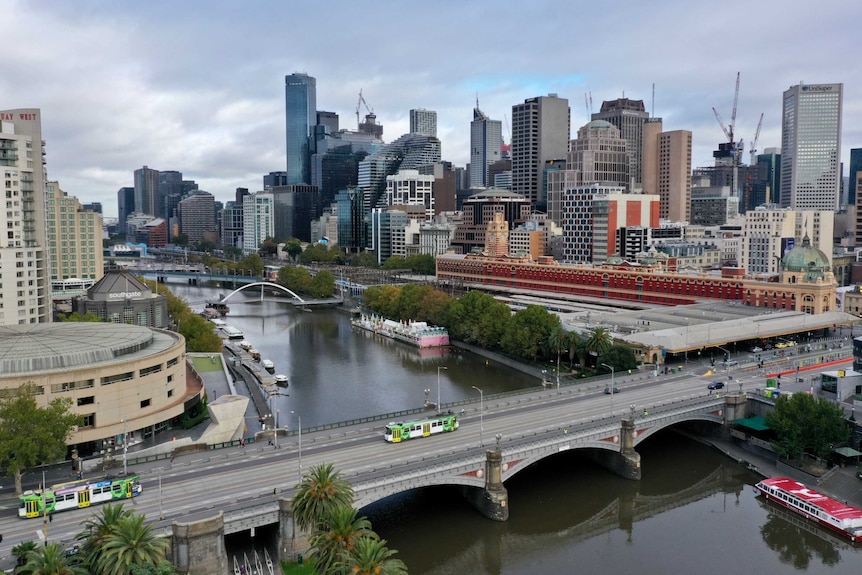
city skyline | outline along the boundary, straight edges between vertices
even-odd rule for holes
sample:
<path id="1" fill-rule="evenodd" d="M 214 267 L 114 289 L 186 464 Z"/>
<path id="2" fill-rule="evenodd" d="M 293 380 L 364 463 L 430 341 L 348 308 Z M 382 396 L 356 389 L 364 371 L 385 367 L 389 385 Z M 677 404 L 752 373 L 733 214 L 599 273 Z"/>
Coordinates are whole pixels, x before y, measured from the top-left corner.
<path id="1" fill-rule="evenodd" d="M 443 158 L 461 167 L 469 161 L 470 125 L 477 92 L 484 113 L 503 122 L 503 140 L 511 142 L 512 106 L 553 92 L 570 101 L 572 134 L 590 120 L 584 94 L 592 94 L 592 112 L 598 112 L 602 101 L 625 97 L 644 101 L 647 112 L 653 112 L 652 86 L 655 82 L 655 116 L 663 117 L 665 130 L 690 130 L 693 134 L 692 167 L 712 165 L 712 150 L 725 138 L 711 111 L 713 106 L 729 122 L 736 71 L 742 72 L 736 134 L 748 143 L 753 138 L 760 113 L 765 114 L 758 149 L 780 146 L 782 93 L 797 83 L 844 83 L 842 162 L 849 164 L 849 148 L 862 146 L 862 83 L 851 59 L 838 57 L 835 46 L 854 46 L 853 15 L 862 15 L 862 7 L 846 0 L 826 0 L 815 6 L 774 6 L 728 1 L 722 9 L 669 0 L 652 5 L 631 4 L 624 19 L 614 19 L 614 35 L 606 34 L 607 13 L 596 7 L 542 1 L 513 17 L 515 3 L 448 4 L 423 16 L 423 26 L 440 42 L 416 43 L 403 16 L 390 15 L 383 4 L 334 2 L 326 10 L 341 22 L 364 22 L 373 12 L 381 33 L 379 42 L 358 41 L 354 23 L 332 28 L 323 43 L 315 26 L 295 27 L 286 35 L 261 33 L 277 22 L 311 22 L 322 13 L 310 7 L 266 3 L 250 8 L 223 2 L 176 4 L 156 1 L 145 5 L 105 5 L 98 3 L 13 2 L 6 9 L 7 67 L 0 80 L 6 108 L 41 108 L 49 177 L 84 202 L 102 202 L 106 216 L 117 214 L 117 190 L 133 185 L 133 172 L 145 165 L 157 170 L 178 170 L 223 202 L 232 198 L 236 187 L 260 188 L 263 174 L 285 169 L 284 76 L 301 71 L 317 78 L 317 109 L 339 113 L 341 127 L 355 129 L 359 90 L 385 129 L 384 140 L 390 143 L 409 130 L 409 109 L 436 110 Z M 31 41 L 35 30 L 41 35 L 38 48 Z M 829 43 L 816 41 L 828 29 Z"/>

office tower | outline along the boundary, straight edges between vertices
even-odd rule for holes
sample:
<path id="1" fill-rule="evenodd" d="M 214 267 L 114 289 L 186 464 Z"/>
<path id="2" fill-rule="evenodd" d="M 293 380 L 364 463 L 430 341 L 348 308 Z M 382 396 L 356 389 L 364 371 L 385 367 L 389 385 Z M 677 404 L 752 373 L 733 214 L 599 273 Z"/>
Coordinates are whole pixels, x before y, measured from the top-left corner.
<path id="1" fill-rule="evenodd" d="M 46 217 L 45 180 L 45 153 L 41 130 L 41 113 L 39 109 L 13 109 L 0 112 L 0 165 L 4 174 L 7 208 L 0 213 L 0 221 L 4 234 L 0 240 L 0 326 L 31 323 L 47 323 L 51 321 L 51 312 L 48 240 Z"/>
<path id="2" fill-rule="evenodd" d="M 326 111 L 316 111 L 316 125 L 324 127 L 323 133 L 328 134 L 333 134 L 339 130 L 339 118 L 338 113 Z"/>
<path id="3" fill-rule="evenodd" d="M 222 247 L 233 247 L 242 248 L 243 226 L 243 195 L 236 201 L 228 201 L 219 213 L 219 240 L 218 244 Z"/>
<path id="4" fill-rule="evenodd" d="M 735 219 L 739 214 L 740 197 L 732 195 L 730 185 L 718 186 L 712 185 L 709 177 L 705 175 L 692 176 L 691 197 L 690 224 L 696 226 L 722 226 Z"/>
<path id="5" fill-rule="evenodd" d="M 314 152 L 314 127 L 317 121 L 316 98 L 316 79 L 303 73 L 297 73 L 285 76 L 286 112 L 286 157 L 287 184 L 311 183 L 311 170 L 310 166 L 311 156 Z"/>
<path id="6" fill-rule="evenodd" d="M 479 109 L 477 104 L 473 111 L 473 119 L 471 123 L 470 142 L 470 188 L 480 188 L 495 187 L 489 173 L 489 166 L 501 160 L 502 148 L 502 122 L 498 120 L 492 120 Z"/>
<path id="7" fill-rule="evenodd" d="M 436 111 L 428 110 L 421 108 L 409 110 L 409 129 L 410 133 L 415 133 L 428 136 L 437 137 L 437 115 Z"/>
<path id="8" fill-rule="evenodd" d="M 52 287 L 52 292 L 59 295 L 70 295 L 64 284 L 64 280 L 76 279 L 79 284 L 78 289 L 87 289 L 103 276 L 102 217 L 98 212 L 84 210 L 77 198 L 69 196 L 61 190 L 58 182 L 46 182 L 46 189 L 48 241 Z"/>
<path id="9" fill-rule="evenodd" d="M 862 148 L 852 148 L 850 151 L 850 157 L 848 187 L 848 198 L 847 203 L 852 206 L 856 205 L 857 189 L 857 173 L 862 171 Z"/>
<path id="10" fill-rule="evenodd" d="M 751 190 L 744 198 L 746 211 L 754 209 L 758 206 L 768 204 L 777 204 L 781 188 L 780 184 L 781 158 L 780 148 L 766 148 L 763 153 L 757 155 L 756 174 Z"/>
<path id="11" fill-rule="evenodd" d="M 643 129 L 644 123 L 649 117 L 649 113 L 645 111 L 643 100 L 632 100 L 625 97 L 611 101 L 602 101 L 600 112 L 591 114 L 591 120 L 604 120 L 612 124 L 619 129 L 621 137 L 627 142 L 627 150 L 630 160 L 630 167 L 629 172 L 635 188 L 641 188 L 643 180 L 642 166 L 643 160 Z M 629 189 L 633 188 L 629 185 Z"/>
<path id="12" fill-rule="evenodd" d="M 159 170 L 151 169 L 145 165 L 140 169 L 134 171 L 135 207 L 135 211 L 154 216 L 162 212 L 159 191 L 160 187 L 159 182 Z"/>
<path id="13" fill-rule="evenodd" d="M 215 221 L 215 201 L 213 195 L 205 191 L 197 190 L 179 202 L 177 209 L 180 233 L 187 236 L 189 245 L 194 245 L 205 239 L 214 243 L 217 241 L 217 237 Z"/>
<path id="14" fill-rule="evenodd" d="M 436 163 L 441 160 L 441 150 L 440 141 L 435 137 L 411 133 L 403 135 L 391 143 L 384 145 L 360 162 L 358 168 L 358 186 L 366 192 L 364 196 L 365 201 L 369 202 L 366 208 L 366 214 L 370 212 L 371 208 L 377 206 L 378 202 L 385 192 L 385 179 L 387 175 L 392 175 L 399 169 L 419 169 L 420 167 Z"/>
<path id="15" fill-rule="evenodd" d="M 296 184 L 298 185 L 278 186 L 268 189 L 273 198 L 273 205 L 274 237 L 284 241 L 294 238 L 307 242 L 311 240 L 311 222 L 321 217 L 322 211 L 318 189 L 310 184 Z"/>
<path id="16" fill-rule="evenodd" d="M 266 192 L 258 192 L 243 197 L 243 251 L 247 254 L 257 253 L 262 242 L 266 239 L 275 236 L 274 209 L 274 198 L 272 193 Z"/>
<path id="17" fill-rule="evenodd" d="M 783 95 L 781 186 L 780 204 L 798 209 L 819 209 L 837 211 L 839 207 L 841 175 L 840 166 L 842 105 L 843 83 L 808 85 L 801 83 L 789 88 Z"/>
<path id="18" fill-rule="evenodd" d="M 287 172 L 281 171 L 271 172 L 263 176 L 263 190 L 273 187 L 278 186 L 283 186 L 288 185 L 287 180 Z"/>
<path id="19" fill-rule="evenodd" d="M 750 275 L 763 274 L 776 277 L 781 271 L 781 259 L 787 252 L 800 245 L 803 237 L 808 236 L 812 246 L 823 251 L 831 260 L 834 231 L 834 212 L 827 210 L 796 210 L 771 206 L 759 206 L 747 213 L 744 221 L 740 249 L 740 264 Z"/>
<path id="20" fill-rule="evenodd" d="M 542 207 L 547 203 L 546 190 L 543 186 L 543 173 L 546 161 L 565 158 L 570 138 L 570 112 L 567 99 L 559 98 L 555 93 L 550 95 L 527 99 L 524 103 L 512 107 L 512 191 L 525 197 L 535 205 Z"/>
<path id="21" fill-rule="evenodd" d="M 369 227 L 365 222 L 367 213 L 365 207 L 369 201 L 365 198 L 368 193 L 356 187 L 337 191 L 335 199 L 337 210 L 337 221 L 338 245 L 352 252 L 359 252 L 365 249 L 369 239 Z"/>
<path id="22" fill-rule="evenodd" d="M 103 207 L 101 202 L 92 202 L 90 203 L 82 204 L 82 209 L 88 211 L 97 213 L 101 215 L 103 212 Z"/>
<path id="23" fill-rule="evenodd" d="M 660 195 L 660 218 L 666 220 L 686 222 L 690 221 L 691 183 L 691 154 L 692 132 L 683 130 L 663 132 L 661 118 L 651 118 L 644 122 L 643 133 L 643 193 Z"/>
<path id="24" fill-rule="evenodd" d="M 424 220 L 431 221 L 436 213 L 434 198 L 434 187 L 435 177 L 431 175 L 420 175 L 419 170 L 400 170 L 394 175 L 386 176 L 386 206 L 421 205 L 424 209 Z"/>
<path id="25" fill-rule="evenodd" d="M 454 212 L 456 209 L 456 170 L 451 162 L 445 161 L 441 161 L 433 164 L 418 167 L 419 174 L 433 176 L 433 212 L 435 216 L 443 212 Z"/>
<path id="26" fill-rule="evenodd" d="M 619 128 L 604 120 L 593 120 L 578 130 L 577 139 L 570 141 L 570 151 L 566 157 L 566 169 L 575 170 L 578 174 L 578 184 L 583 185 L 597 183 L 619 186 L 627 192 L 631 192 L 630 159 L 627 149 L 627 141 L 621 138 Z"/>
<path id="27" fill-rule="evenodd" d="M 118 203 L 118 225 L 121 230 L 125 229 L 126 218 L 132 213 L 136 211 L 135 200 L 135 191 L 134 187 L 122 187 L 117 191 Z"/>
<path id="28" fill-rule="evenodd" d="M 529 200 L 523 196 L 506 190 L 500 190 L 489 188 L 474 193 L 464 201 L 462 212 L 463 216 L 455 231 L 451 245 L 456 253 L 466 254 L 483 250 L 486 244 L 487 224 L 493 220 L 495 213 L 502 213 L 508 229 L 512 229 L 529 218 L 532 211 L 532 207 Z"/>

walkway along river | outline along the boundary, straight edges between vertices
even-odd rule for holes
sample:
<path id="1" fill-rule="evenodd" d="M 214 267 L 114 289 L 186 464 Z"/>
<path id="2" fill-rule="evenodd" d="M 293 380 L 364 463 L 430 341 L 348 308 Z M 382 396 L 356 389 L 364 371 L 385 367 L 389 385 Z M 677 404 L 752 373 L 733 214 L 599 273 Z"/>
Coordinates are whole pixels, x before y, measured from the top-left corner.
<path id="1" fill-rule="evenodd" d="M 439 488 L 414 491 L 361 510 L 415 575 L 473 574 L 480 575 L 521 575 L 582 573 L 619 573 L 645 575 L 676 573 L 724 574 L 729 573 L 857 573 L 862 551 L 820 529 L 811 530 L 756 498 L 751 487 L 759 477 L 708 447 L 673 433 L 661 433 L 640 446 L 644 478 L 638 482 L 625 481 L 573 452 L 561 453 L 516 476 L 508 484 L 510 521 L 496 524 L 479 515 L 454 489 Z M 282 420 L 293 428 L 298 413 L 306 426 L 421 406 L 427 390 L 434 401 L 439 369 L 442 403 L 474 396 L 473 384 L 487 394 L 539 385 L 537 380 L 470 354 L 453 353 L 439 357 L 422 357 L 417 350 L 351 331 L 347 314 L 328 309 L 306 313 L 280 303 L 241 303 L 232 301 L 228 322 L 242 329 L 250 342 L 277 365 L 276 371 L 290 376 L 289 398 L 279 398 Z M 169 284 L 192 304 L 212 298 L 219 290 Z M 391 450 L 395 459 L 399 446 L 381 442 L 380 449 Z"/>

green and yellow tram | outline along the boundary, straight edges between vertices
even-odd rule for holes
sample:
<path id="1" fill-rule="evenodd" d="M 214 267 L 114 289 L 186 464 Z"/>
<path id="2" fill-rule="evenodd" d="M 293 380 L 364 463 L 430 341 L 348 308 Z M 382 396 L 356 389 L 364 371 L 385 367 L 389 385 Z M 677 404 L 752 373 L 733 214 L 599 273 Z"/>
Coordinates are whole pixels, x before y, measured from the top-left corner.
<path id="1" fill-rule="evenodd" d="M 388 442 L 396 443 L 415 438 L 425 437 L 439 433 L 455 431 L 459 425 L 457 415 L 449 413 L 435 416 L 430 418 L 407 422 L 389 423 L 385 428 L 384 439 Z"/>

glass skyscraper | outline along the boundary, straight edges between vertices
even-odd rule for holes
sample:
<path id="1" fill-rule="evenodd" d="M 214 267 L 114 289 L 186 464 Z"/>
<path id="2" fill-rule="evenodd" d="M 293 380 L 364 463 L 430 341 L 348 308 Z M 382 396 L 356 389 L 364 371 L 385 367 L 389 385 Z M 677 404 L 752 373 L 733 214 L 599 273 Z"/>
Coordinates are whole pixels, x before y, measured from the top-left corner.
<path id="1" fill-rule="evenodd" d="M 314 152 L 314 127 L 317 121 L 316 106 L 316 79 L 303 73 L 294 73 L 285 77 L 286 119 L 286 162 L 287 184 L 311 184 L 311 156 Z"/>
<path id="2" fill-rule="evenodd" d="M 808 85 L 799 83 L 783 93 L 780 202 L 781 207 L 838 211 L 840 198 L 841 171 L 840 158 L 843 83 Z"/>

